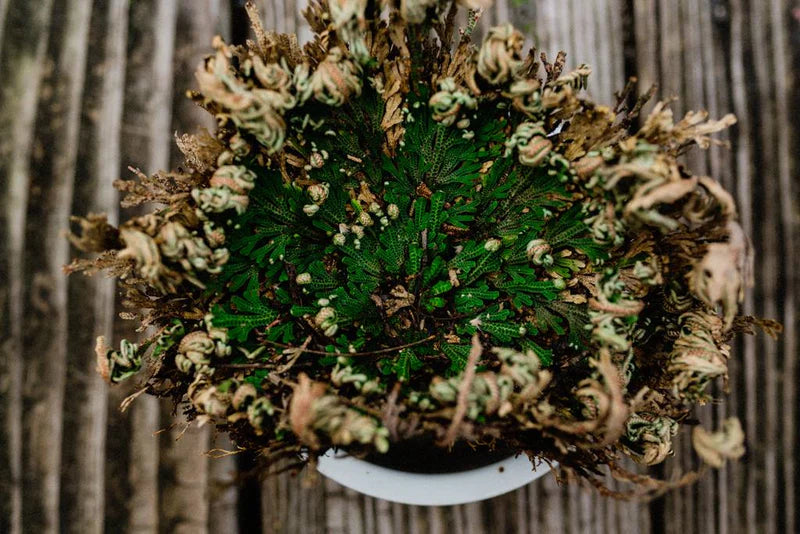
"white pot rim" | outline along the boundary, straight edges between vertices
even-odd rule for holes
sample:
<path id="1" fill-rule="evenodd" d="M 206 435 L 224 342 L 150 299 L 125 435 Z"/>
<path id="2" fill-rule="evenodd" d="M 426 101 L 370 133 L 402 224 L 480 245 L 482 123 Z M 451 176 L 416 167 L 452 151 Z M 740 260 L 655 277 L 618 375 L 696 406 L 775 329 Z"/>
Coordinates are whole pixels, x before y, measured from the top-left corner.
<path id="1" fill-rule="evenodd" d="M 349 455 L 345 452 L 330 449 L 320 457 L 317 466 L 319 472 L 344 486 L 372 497 L 409 505 L 437 506 L 463 504 L 491 498 L 517 489 L 548 473 L 551 468 L 543 461 L 536 466 L 524 455 L 512 456 L 486 466 L 460 472 L 427 474 L 401 471 L 373 464 Z"/>

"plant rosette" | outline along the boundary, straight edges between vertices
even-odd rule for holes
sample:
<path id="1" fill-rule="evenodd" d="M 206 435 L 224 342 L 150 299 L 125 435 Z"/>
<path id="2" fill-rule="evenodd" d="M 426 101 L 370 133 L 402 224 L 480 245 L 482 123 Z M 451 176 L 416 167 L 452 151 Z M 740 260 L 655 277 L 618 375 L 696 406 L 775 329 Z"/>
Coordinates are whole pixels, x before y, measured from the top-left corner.
<path id="1" fill-rule="evenodd" d="M 524 37 L 509 24 L 489 29 L 480 45 L 471 41 L 479 11 L 469 10 L 467 27 L 455 29 L 458 3 L 474 9 L 476 1 L 416 0 L 403 1 L 331 0 L 312 4 L 304 13 L 316 35 L 301 50 L 294 35 L 279 35 L 262 29 L 254 5 L 248 4 L 256 39 L 245 46 L 228 46 L 219 39 L 197 72 L 198 90 L 191 97 L 217 119 L 218 130 L 178 138 L 186 162 L 181 170 L 117 182 L 127 205 L 156 203 L 154 211 L 113 227 L 100 215 L 78 220 L 72 243 L 98 256 L 76 260 L 67 270 L 106 270 L 118 278 L 133 320 L 157 333 L 139 343 L 123 341 L 117 350 L 98 339 L 98 369 L 113 384 L 147 369 L 144 390 L 180 402 L 189 417 L 229 432 L 240 449 L 258 451 L 269 461 L 291 458 L 313 463 L 332 446 L 359 457 L 380 455 L 420 438 L 445 451 L 460 444 L 521 454 L 603 488 L 603 470 L 634 483 L 628 495 L 651 494 L 694 478 L 662 483 L 621 468 L 622 457 L 653 466 L 671 455 L 673 438 L 697 405 L 709 402 L 708 384 L 725 380 L 732 334 L 773 323 L 736 315 L 751 274 L 751 253 L 730 195 L 712 178 L 694 176 L 676 158 L 693 145 L 708 148 L 711 135 L 736 121 L 731 115 L 715 121 L 693 111 L 677 122 L 664 102 L 634 127 L 645 97 L 633 97 L 631 83 L 613 107 L 597 105 L 582 94 L 591 70 L 585 64 L 568 72 L 563 53 L 550 62 L 522 52 Z M 733 418 L 716 433 L 695 427 L 692 438 L 700 459 L 714 467 L 743 453 L 743 434 Z"/>

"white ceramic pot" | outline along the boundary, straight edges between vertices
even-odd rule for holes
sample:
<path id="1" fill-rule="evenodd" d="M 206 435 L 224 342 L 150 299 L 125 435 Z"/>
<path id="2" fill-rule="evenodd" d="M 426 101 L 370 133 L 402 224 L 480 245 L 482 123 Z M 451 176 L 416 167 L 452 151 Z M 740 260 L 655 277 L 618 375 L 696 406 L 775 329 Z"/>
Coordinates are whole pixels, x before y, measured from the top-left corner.
<path id="1" fill-rule="evenodd" d="M 430 474 L 402 471 L 373 464 L 348 455 L 343 451 L 334 452 L 331 448 L 319 459 L 318 471 L 344 486 L 373 497 L 410 505 L 453 505 L 483 500 L 509 492 L 547 474 L 551 469 L 544 462 L 535 468 L 526 456 L 509 457 L 489 465 L 459 472 Z"/>

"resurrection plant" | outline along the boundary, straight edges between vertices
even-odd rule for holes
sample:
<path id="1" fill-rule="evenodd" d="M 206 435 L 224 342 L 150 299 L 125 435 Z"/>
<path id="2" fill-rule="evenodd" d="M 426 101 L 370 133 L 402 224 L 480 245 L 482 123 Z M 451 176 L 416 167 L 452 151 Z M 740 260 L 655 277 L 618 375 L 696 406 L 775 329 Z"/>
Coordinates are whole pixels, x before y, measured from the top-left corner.
<path id="1" fill-rule="evenodd" d="M 402 440 L 426 438 L 444 449 L 459 441 L 509 449 L 552 463 L 604 489 L 601 467 L 634 483 L 635 494 L 656 492 L 670 485 L 626 471 L 618 464 L 624 456 L 650 466 L 670 456 L 673 437 L 697 405 L 710 401 L 709 384 L 725 381 L 731 336 L 765 322 L 736 315 L 751 274 L 751 254 L 731 197 L 713 178 L 692 175 L 676 158 L 694 144 L 707 149 L 710 135 L 734 123 L 732 115 L 710 122 L 705 112 L 691 112 L 677 122 L 664 102 L 634 128 L 645 97 L 631 98 L 631 83 L 613 108 L 596 104 L 582 94 L 591 70 L 585 64 L 566 72 L 563 52 L 552 62 L 522 52 L 524 37 L 509 24 L 491 28 L 479 46 L 470 41 L 480 8 L 475 0 L 329 0 L 312 3 L 305 14 L 316 36 L 300 49 L 295 36 L 265 32 L 252 5 L 248 5 L 257 41 L 232 47 L 219 40 L 196 74 L 200 90 L 191 97 L 217 119 L 218 131 L 178 138 L 186 163 L 181 170 L 117 183 L 127 206 L 155 202 L 152 212 L 112 227 L 101 215 L 76 220 L 81 230 L 70 238 L 79 249 L 100 255 L 75 261 L 67 270 L 107 271 L 118 278 L 133 320 L 153 335 L 139 344 L 123 340 L 117 350 L 98 339 L 99 372 L 113 384 L 147 368 L 146 391 L 182 402 L 188 416 L 230 432 L 238 446 L 273 458 L 304 455 L 311 462 L 332 445 L 356 454 L 383 453 Z M 715 467 L 743 453 L 741 425 L 733 418 L 718 433 L 696 428 L 693 441 L 699 457 Z M 466 27 L 455 31 L 456 3 L 470 8 Z"/>

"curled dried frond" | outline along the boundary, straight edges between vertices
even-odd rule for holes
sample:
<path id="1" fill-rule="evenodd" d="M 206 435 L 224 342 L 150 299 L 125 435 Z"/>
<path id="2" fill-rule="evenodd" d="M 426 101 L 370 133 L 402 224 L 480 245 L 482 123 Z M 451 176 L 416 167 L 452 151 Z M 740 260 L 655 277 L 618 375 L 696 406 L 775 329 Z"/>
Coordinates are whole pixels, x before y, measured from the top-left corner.
<path id="1" fill-rule="evenodd" d="M 490 29 L 482 45 L 478 54 L 476 69 L 479 75 L 487 82 L 492 85 L 501 85 L 513 79 L 522 65 L 520 54 L 524 41 L 524 36 L 510 24 L 501 25 Z"/>
<path id="2" fill-rule="evenodd" d="M 325 384 L 311 381 L 307 375 L 300 374 L 298 384 L 294 391 L 289 411 L 289 420 L 293 431 L 303 443 L 315 450 L 321 449 L 321 442 L 318 433 L 323 435 L 327 446 L 331 445 L 346 446 L 353 443 L 372 444 L 378 452 L 385 452 L 389 447 L 387 430 L 376 420 L 344 405 L 336 395 L 325 395 Z"/>
<path id="3" fill-rule="evenodd" d="M 302 72 L 298 85 L 301 96 L 304 101 L 312 97 L 320 103 L 331 106 L 340 107 L 351 97 L 357 97 L 361 94 L 362 81 L 360 76 L 361 70 L 359 66 L 347 57 L 341 48 L 333 48 L 310 76 Z"/>
<path id="4" fill-rule="evenodd" d="M 736 123 L 735 115 L 729 114 L 718 120 L 708 120 L 708 113 L 704 111 L 699 112 L 693 111 L 688 112 L 683 119 L 675 124 L 672 110 L 667 107 L 668 102 L 662 101 L 657 104 L 646 120 L 640 134 L 645 139 L 654 144 L 664 145 L 674 149 L 683 147 L 689 143 L 694 143 L 703 148 L 708 148 L 713 140 L 710 135 L 726 129 Z"/>
<path id="5" fill-rule="evenodd" d="M 199 133 L 194 135 L 184 134 L 180 136 L 176 136 L 175 140 L 178 147 L 183 154 L 188 167 L 200 173 L 204 173 L 213 170 L 218 158 L 224 150 L 224 145 L 209 133 L 206 129 L 202 129 Z"/>
<path id="6" fill-rule="evenodd" d="M 98 336 L 95 349 L 97 365 L 97 370 L 103 379 L 110 383 L 118 383 L 134 375 L 140 370 L 142 365 L 141 352 L 139 345 L 132 343 L 127 340 L 122 340 L 119 350 L 115 350 L 107 346 L 104 336 Z"/>
<path id="7" fill-rule="evenodd" d="M 476 108 L 477 104 L 476 100 L 472 97 L 466 89 L 457 87 L 455 81 L 451 78 L 445 78 L 439 82 L 439 91 L 432 96 L 429 102 L 433 119 L 447 126 L 454 124 L 459 119 L 459 115 L 463 108 L 464 112 Z M 465 118 L 466 123 L 464 127 L 469 126 L 469 119 Z"/>
<path id="8" fill-rule="evenodd" d="M 738 224 L 732 221 L 726 226 L 729 233 L 728 243 L 710 243 L 703 257 L 695 265 L 689 276 L 690 287 L 695 295 L 711 307 L 720 305 L 723 311 L 726 328 L 730 327 L 737 312 L 739 303 L 744 299 L 745 286 L 752 284 L 752 253 L 749 242 Z"/>
<path id="9" fill-rule="evenodd" d="M 119 231 L 109 223 L 106 215 L 100 214 L 89 214 L 86 218 L 78 217 L 71 217 L 71 221 L 79 223 L 80 229 L 80 234 L 69 233 L 68 238 L 73 245 L 80 250 L 86 252 L 101 252 L 110 249 L 117 249 L 121 247 Z"/>
<path id="10" fill-rule="evenodd" d="M 634 460 L 645 465 L 655 465 L 664 461 L 672 452 L 672 439 L 678 431 L 678 423 L 671 417 L 644 412 L 644 413 L 633 413 L 626 423 L 626 430 L 624 441 Z"/>
<path id="11" fill-rule="evenodd" d="M 744 435 L 739 420 L 734 417 L 724 420 L 722 430 L 712 433 L 699 426 L 693 429 L 692 440 L 695 450 L 704 462 L 716 468 L 721 468 L 726 460 L 739 458 L 745 454 L 744 441 Z"/>

